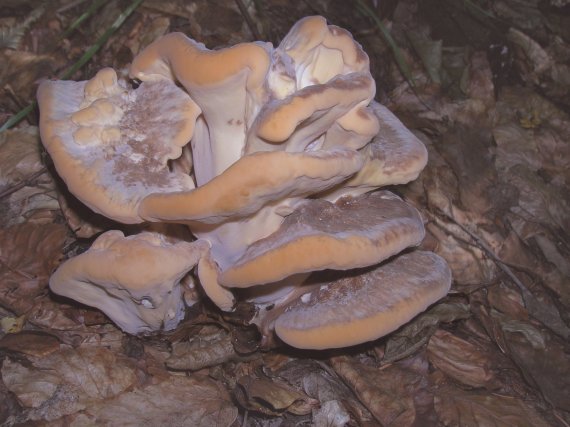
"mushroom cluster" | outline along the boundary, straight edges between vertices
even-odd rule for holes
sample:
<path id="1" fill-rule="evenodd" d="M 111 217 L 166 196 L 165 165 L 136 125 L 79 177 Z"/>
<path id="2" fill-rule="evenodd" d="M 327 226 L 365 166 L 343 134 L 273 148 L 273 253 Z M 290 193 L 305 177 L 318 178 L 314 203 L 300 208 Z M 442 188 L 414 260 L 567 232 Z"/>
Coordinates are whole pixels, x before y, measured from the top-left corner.
<path id="1" fill-rule="evenodd" d="M 256 303 L 257 313 L 253 320 L 267 338 L 273 333 L 293 347 L 318 349 L 348 346 L 372 340 L 391 332 L 448 293 L 451 281 L 450 269 L 437 254 L 415 250 L 403 251 L 419 244 L 425 235 L 420 213 L 394 194 L 378 188 L 414 180 L 428 161 L 425 147 L 387 108 L 373 101 L 375 89 L 367 55 L 346 30 L 328 24 L 321 16 L 299 20 L 277 48 L 263 42 L 245 43 L 214 51 L 180 33 L 170 33 L 151 44 L 132 61 L 130 77 L 141 82 L 135 89 L 109 68 L 101 70 L 89 82 L 45 81 L 38 87 L 41 139 L 70 191 L 92 210 L 121 223 L 177 223 L 189 227 L 192 237 L 174 236 L 159 227 L 128 236 L 119 231 L 108 231 L 99 236 L 88 251 L 63 263 L 49 280 L 52 291 L 103 310 L 122 330 L 133 334 L 173 328 L 184 318 L 186 279 L 192 274 L 205 295 L 222 310 L 231 312 L 238 300 Z"/>

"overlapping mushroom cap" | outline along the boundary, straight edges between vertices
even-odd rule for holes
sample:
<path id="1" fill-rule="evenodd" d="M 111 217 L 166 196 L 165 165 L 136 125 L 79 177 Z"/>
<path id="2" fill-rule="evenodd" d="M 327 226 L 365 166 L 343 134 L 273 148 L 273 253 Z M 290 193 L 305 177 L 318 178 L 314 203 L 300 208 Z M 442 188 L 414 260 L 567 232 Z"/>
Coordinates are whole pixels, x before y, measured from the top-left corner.
<path id="1" fill-rule="evenodd" d="M 331 325 L 347 331 L 351 322 L 366 325 L 366 331 L 350 339 L 326 341 L 320 347 L 338 347 L 374 339 L 396 328 L 448 292 L 451 279 L 445 262 L 435 255 L 410 254 L 390 259 L 408 247 L 419 245 L 425 233 L 419 212 L 391 193 L 374 191 L 382 186 L 406 183 L 416 178 L 427 162 L 426 148 L 389 110 L 373 101 L 376 86 L 369 72 L 368 57 L 347 31 L 329 25 L 320 17 L 308 17 L 297 23 L 276 49 L 267 43 L 245 43 L 215 52 L 177 32 L 153 42 L 134 59 L 129 74 L 142 82 L 136 90 L 119 81 L 114 70 L 104 69 L 88 82 L 44 82 L 38 91 L 42 140 L 70 191 L 95 211 L 123 223 L 154 222 L 176 222 L 188 225 L 197 241 L 158 245 L 160 250 L 147 248 L 145 235 L 120 239 L 121 253 L 144 247 L 149 281 L 131 283 L 126 274 L 100 273 L 97 267 L 105 256 L 96 240 L 92 250 L 63 264 L 50 281 L 53 290 L 102 309 L 124 330 L 131 333 L 173 327 L 181 316 L 176 281 L 197 264 L 196 274 L 207 296 L 223 310 L 231 310 L 236 298 L 232 288 L 248 288 L 247 299 L 274 307 L 271 315 L 259 315 L 255 320 L 266 334 L 276 325 L 280 338 L 294 346 L 308 347 L 299 336 L 309 336 Z M 357 280 L 354 303 L 359 306 L 362 298 L 383 299 L 386 303 L 368 307 L 365 312 L 345 310 L 336 322 L 303 324 L 303 304 L 294 301 L 311 299 L 311 310 L 332 315 L 336 301 L 346 294 L 347 284 L 330 283 L 323 302 L 306 279 L 313 272 L 327 269 L 346 270 L 378 266 Z M 168 273 L 155 265 L 172 254 L 175 260 L 182 249 L 189 260 Z M 151 318 L 132 301 L 165 301 L 157 317 Z M 118 262 L 113 254 L 113 268 L 132 271 L 139 261 Z M 397 290 L 390 290 L 385 283 L 401 272 Z M 158 284 L 157 274 L 165 277 L 166 288 Z M 123 304 L 127 308 L 120 315 L 117 308 Z M 97 302 L 88 300 L 97 293 Z"/>
<path id="2" fill-rule="evenodd" d="M 119 231 L 108 231 L 97 238 L 88 251 L 65 262 L 50 278 L 50 287 L 56 293 L 73 298 L 82 303 L 99 308 L 115 321 L 123 330 L 132 334 L 154 330 L 174 328 L 184 317 L 184 306 L 182 300 L 181 280 L 198 262 L 202 253 L 208 249 L 206 242 L 168 242 L 164 236 L 158 233 L 144 232 L 137 235 L 126 237 Z"/>

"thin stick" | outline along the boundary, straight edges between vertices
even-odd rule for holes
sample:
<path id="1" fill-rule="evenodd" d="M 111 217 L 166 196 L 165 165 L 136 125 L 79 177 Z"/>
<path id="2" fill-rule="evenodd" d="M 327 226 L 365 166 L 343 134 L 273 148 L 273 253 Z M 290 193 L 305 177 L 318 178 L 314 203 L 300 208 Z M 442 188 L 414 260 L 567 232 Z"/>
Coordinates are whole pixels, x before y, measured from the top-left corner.
<path id="1" fill-rule="evenodd" d="M 25 187 L 32 184 L 32 183 L 47 171 L 47 167 L 42 167 L 40 170 L 34 173 L 24 180 L 18 183 L 11 186 L 0 192 L 0 199 L 7 197 L 12 194 Z"/>

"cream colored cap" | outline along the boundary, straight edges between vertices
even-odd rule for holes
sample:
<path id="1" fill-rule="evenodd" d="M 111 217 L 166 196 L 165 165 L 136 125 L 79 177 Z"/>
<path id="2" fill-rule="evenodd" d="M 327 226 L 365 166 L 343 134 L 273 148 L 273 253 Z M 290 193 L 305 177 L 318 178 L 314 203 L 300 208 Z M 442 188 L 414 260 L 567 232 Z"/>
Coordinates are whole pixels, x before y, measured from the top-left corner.
<path id="1" fill-rule="evenodd" d="M 228 287 L 248 287 L 256 285 L 275 282 L 293 274 L 328 269 L 344 270 L 372 265 L 398 253 L 407 247 L 418 245 L 422 240 L 425 233 L 422 220 L 417 210 L 391 193 L 385 191 L 363 195 L 356 198 L 342 198 L 334 204 L 323 200 L 310 200 L 286 218 L 279 229 L 271 235 L 252 244 L 239 259 L 220 276 L 220 283 Z"/>
<path id="2" fill-rule="evenodd" d="M 38 99 L 40 111 L 40 129 L 42 141 L 53 160 L 58 172 L 74 195 L 93 210 L 110 218 L 125 223 L 136 223 L 142 221 L 137 212 L 139 202 L 149 193 L 191 190 L 194 186 L 191 177 L 183 173 L 169 171 L 168 160 L 180 157 L 182 148 L 192 137 L 195 122 L 200 110 L 185 92 L 169 81 L 143 83 L 135 90 L 129 90 L 118 83 L 116 73 L 111 69 L 102 69 L 92 80 L 81 82 L 57 81 L 46 81 L 41 84 L 38 91 Z"/>
<path id="3" fill-rule="evenodd" d="M 184 316 L 184 309 L 180 286 L 181 279 L 197 264 L 200 257 L 208 248 L 207 243 L 202 241 L 191 243 L 185 242 L 169 243 L 163 235 L 156 233 L 144 232 L 140 234 L 126 237 L 119 231 L 108 231 L 97 238 L 89 250 L 63 263 L 50 278 L 50 288 L 56 293 L 100 309 L 124 331 L 133 334 L 164 329 L 173 329 Z"/>
<path id="4" fill-rule="evenodd" d="M 286 343 L 297 348 L 310 349 L 322 349 L 346 347 L 377 339 L 395 330 L 447 294 L 451 284 L 451 272 L 445 260 L 431 252 L 414 251 L 410 253 L 401 255 L 378 266 L 371 270 L 348 272 L 340 279 L 325 283 L 302 298 L 276 320 L 275 327 L 276 334 Z"/>

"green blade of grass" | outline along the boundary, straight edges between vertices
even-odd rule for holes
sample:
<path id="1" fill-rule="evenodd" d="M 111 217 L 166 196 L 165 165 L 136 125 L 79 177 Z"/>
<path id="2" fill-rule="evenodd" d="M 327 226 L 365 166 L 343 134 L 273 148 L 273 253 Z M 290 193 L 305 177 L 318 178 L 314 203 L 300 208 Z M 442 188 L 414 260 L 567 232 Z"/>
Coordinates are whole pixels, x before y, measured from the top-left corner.
<path id="1" fill-rule="evenodd" d="M 402 54 L 400 49 L 392 37 L 389 31 L 374 11 L 362 0 L 357 0 L 357 6 L 362 14 L 371 18 L 379 29 L 384 39 L 391 49 L 399 69 L 412 87 L 415 87 L 415 83 L 409 66 Z"/>
<path id="2" fill-rule="evenodd" d="M 475 3 L 469 0 L 463 0 L 463 2 L 466 8 L 467 9 L 481 16 L 488 18 L 493 21 L 497 21 L 497 17 L 491 12 L 485 10 Z"/>
<path id="3" fill-rule="evenodd" d="M 90 5 L 88 9 L 77 18 L 64 32 L 59 38 L 60 40 L 66 37 L 83 23 L 87 19 L 93 15 L 101 6 L 105 4 L 109 0 L 96 0 Z"/>
<path id="4" fill-rule="evenodd" d="M 62 75 L 59 79 L 65 80 L 72 76 L 72 75 L 90 60 L 93 56 L 107 41 L 110 37 L 123 23 L 126 19 L 144 0 L 134 0 L 128 8 L 124 12 L 119 15 L 115 21 L 97 41 L 97 42 L 88 49 L 79 60 Z"/>
<path id="5" fill-rule="evenodd" d="M 60 79 L 65 80 L 70 77 L 91 59 L 96 52 L 104 45 L 111 36 L 123 23 L 140 5 L 145 0 L 133 0 L 129 7 L 124 12 L 119 15 L 115 21 L 96 42 L 82 55 L 80 59 L 61 75 Z M 27 116 L 32 111 L 36 104 L 35 100 L 4 123 L 0 129 L 0 133 L 15 125 Z"/>
<path id="6" fill-rule="evenodd" d="M 36 105 L 36 101 L 34 101 L 16 114 L 8 119 L 2 126 L 0 129 L 0 133 L 10 128 L 18 123 L 28 115 L 33 110 Z"/>

